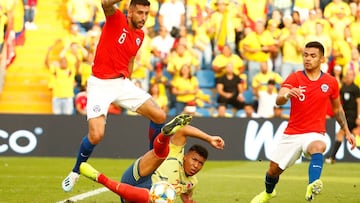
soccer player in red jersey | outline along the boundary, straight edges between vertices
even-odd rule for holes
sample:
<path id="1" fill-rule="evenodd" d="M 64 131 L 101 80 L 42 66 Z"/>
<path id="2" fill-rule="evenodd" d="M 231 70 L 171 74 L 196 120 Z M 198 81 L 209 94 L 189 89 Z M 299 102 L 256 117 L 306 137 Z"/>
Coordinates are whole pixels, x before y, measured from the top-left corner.
<path id="1" fill-rule="evenodd" d="M 165 135 L 170 135 L 175 127 L 183 122 L 182 118 L 176 117 L 172 120 L 171 128 L 165 129 L 163 128 L 166 118 L 166 114 L 156 103 L 152 98 L 150 94 L 136 86 L 130 81 L 135 56 L 141 45 L 144 37 L 144 33 L 141 29 L 144 25 L 148 15 L 150 4 L 148 0 L 131 0 L 126 17 L 115 5 L 122 0 L 102 0 L 102 5 L 106 20 L 97 48 L 92 69 L 92 74 L 87 81 L 87 93 L 88 97 L 87 104 L 88 135 L 83 138 L 79 148 L 76 162 L 72 170 L 62 183 L 62 188 L 66 191 L 70 191 L 73 187 L 79 176 L 79 167 L 82 162 L 86 162 L 90 156 L 95 146 L 103 139 L 104 135 L 106 119 L 109 106 L 113 102 L 122 107 L 138 113 L 144 116 L 150 120 L 149 132 L 150 146 L 151 150 L 153 147 L 153 141 L 157 135 L 161 132 Z"/>
<path id="2" fill-rule="evenodd" d="M 308 172 L 308 185 L 306 190 L 305 199 L 309 201 L 313 200 L 315 195 L 319 194 L 322 188 L 322 181 L 320 180 L 323 164 L 323 154 L 326 150 L 325 137 L 326 116 L 328 100 L 330 99 L 335 118 L 345 133 L 347 140 L 354 150 L 356 145 L 354 137 L 349 130 L 346 119 L 340 100 L 338 83 L 334 77 L 321 71 L 320 66 L 325 60 L 324 53 L 324 48 L 322 44 L 318 42 L 310 42 L 305 45 L 303 53 L 304 70 L 293 73 L 285 80 L 280 89 L 276 101 L 276 105 L 283 105 L 290 99 L 291 105 L 289 121 L 284 133 L 276 148 L 270 158 L 270 164 L 265 177 L 265 190 L 253 198 L 251 203 L 266 203 L 272 198 L 276 196 L 275 187 L 279 180 L 279 176 L 288 168 L 294 164 L 303 155 L 310 160 Z"/>

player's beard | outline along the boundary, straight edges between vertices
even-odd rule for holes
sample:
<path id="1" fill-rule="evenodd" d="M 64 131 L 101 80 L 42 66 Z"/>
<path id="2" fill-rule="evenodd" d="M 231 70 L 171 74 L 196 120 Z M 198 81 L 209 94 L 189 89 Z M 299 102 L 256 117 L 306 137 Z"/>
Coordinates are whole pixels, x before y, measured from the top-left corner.
<path id="1" fill-rule="evenodd" d="M 140 29 L 144 26 L 145 22 L 144 20 L 139 20 L 141 21 L 132 21 L 132 23 L 136 29 Z"/>

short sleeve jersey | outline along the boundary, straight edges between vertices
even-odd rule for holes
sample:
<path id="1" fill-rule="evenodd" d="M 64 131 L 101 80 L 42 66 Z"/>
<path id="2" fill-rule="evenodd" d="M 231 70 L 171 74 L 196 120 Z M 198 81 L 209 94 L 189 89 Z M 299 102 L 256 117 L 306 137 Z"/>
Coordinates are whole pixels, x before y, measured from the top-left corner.
<path id="1" fill-rule="evenodd" d="M 183 168 L 184 146 L 178 146 L 170 143 L 170 151 L 168 156 L 166 159 L 155 172 L 152 176 L 152 182 L 167 181 L 172 184 L 175 188 L 177 195 L 184 193 L 188 193 L 193 191 L 198 182 L 196 176 L 186 176 Z"/>
<path id="2" fill-rule="evenodd" d="M 292 88 L 293 87 L 299 88 L 301 90 L 301 94 L 299 98 L 295 97 L 291 97 L 291 103 L 290 116 L 287 128 L 285 130 L 285 134 L 300 134 L 312 132 L 325 133 L 326 115 L 330 99 L 337 99 L 339 96 L 339 88 L 336 79 L 332 76 L 326 73 L 322 73 L 319 79 L 315 81 L 311 81 L 306 75 L 304 71 L 298 71 L 288 76 L 282 85 L 282 87 Z"/>
<path id="3" fill-rule="evenodd" d="M 141 45 L 144 37 L 144 32 L 140 29 L 131 29 L 128 24 L 126 16 L 118 10 L 116 10 L 115 14 L 106 17 L 106 22 L 103 28 L 102 32 L 97 48 L 93 65 L 92 70 L 93 75 L 99 78 L 103 79 L 107 79 L 116 78 L 120 76 L 129 77 L 129 72 L 128 68 L 129 64 L 131 58 L 135 56 Z"/>

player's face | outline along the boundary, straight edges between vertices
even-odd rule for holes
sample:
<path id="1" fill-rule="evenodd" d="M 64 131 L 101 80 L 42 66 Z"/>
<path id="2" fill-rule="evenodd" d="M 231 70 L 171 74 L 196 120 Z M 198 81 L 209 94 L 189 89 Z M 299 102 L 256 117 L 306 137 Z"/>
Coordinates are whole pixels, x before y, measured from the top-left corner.
<path id="1" fill-rule="evenodd" d="M 303 54 L 304 68 L 307 70 L 311 70 L 319 68 L 320 70 L 320 66 L 324 61 L 324 56 L 320 53 L 319 49 L 315 48 L 305 48 Z"/>
<path id="2" fill-rule="evenodd" d="M 137 29 L 141 29 L 144 25 L 147 19 L 149 12 L 150 7 L 148 6 L 140 5 L 130 6 L 128 15 L 130 19 L 130 21 L 131 27 Z"/>
<path id="3" fill-rule="evenodd" d="M 202 168 L 206 160 L 206 159 L 194 151 L 189 151 L 184 157 L 184 161 L 183 165 L 185 173 L 188 176 L 192 176 L 199 172 Z"/>

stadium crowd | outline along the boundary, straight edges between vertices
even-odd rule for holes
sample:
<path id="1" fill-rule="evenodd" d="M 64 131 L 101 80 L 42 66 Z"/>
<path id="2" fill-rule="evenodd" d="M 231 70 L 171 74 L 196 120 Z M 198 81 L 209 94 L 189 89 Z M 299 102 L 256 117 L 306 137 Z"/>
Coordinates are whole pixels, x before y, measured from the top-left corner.
<path id="1" fill-rule="evenodd" d="M 133 82 L 151 93 L 161 107 L 171 115 L 185 112 L 200 116 L 229 117 L 245 115 L 245 108 L 254 111 L 250 115 L 266 118 L 274 117 L 274 111 L 283 110 L 285 115 L 289 106 L 277 107 L 274 100 L 281 83 L 290 73 L 302 69 L 302 50 L 306 42 L 317 40 L 325 46 L 327 60 L 322 66 L 323 71 L 335 76 L 342 86 L 342 77 L 350 69 L 356 71 L 355 84 L 360 87 L 360 60 L 359 56 L 360 42 L 360 0 L 213 0 L 209 1 L 151 0 L 150 14 L 143 29 L 146 35 L 136 58 L 131 78 Z M 66 0 L 66 7 L 69 33 L 49 46 L 45 61 L 51 76 L 49 84 L 53 94 L 53 114 L 84 114 L 86 105 L 86 81 L 91 73 L 91 65 L 105 18 L 101 6 L 101 0 Z M 116 114 L 125 113 L 131 115 L 136 115 L 113 104 L 110 112 Z M 117 7 L 126 13 L 128 1 L 124 0 Z M 0 17 L 1 28 L 7 23 Z M 6 12 L 0 12 L 0 16 L 5 16 Z M 329 116 L 333 115 L 329 110 Z M 0 49 L 2 44 L 0 38 Z"/>

